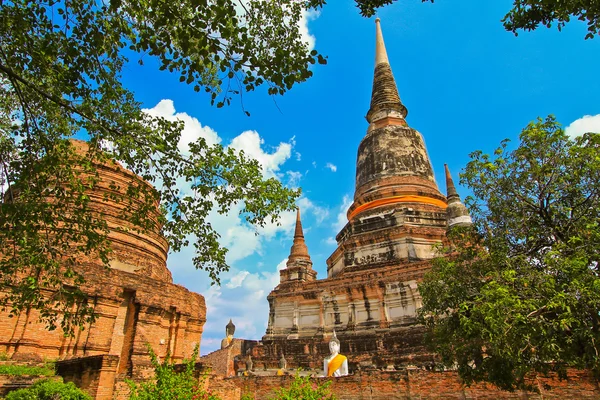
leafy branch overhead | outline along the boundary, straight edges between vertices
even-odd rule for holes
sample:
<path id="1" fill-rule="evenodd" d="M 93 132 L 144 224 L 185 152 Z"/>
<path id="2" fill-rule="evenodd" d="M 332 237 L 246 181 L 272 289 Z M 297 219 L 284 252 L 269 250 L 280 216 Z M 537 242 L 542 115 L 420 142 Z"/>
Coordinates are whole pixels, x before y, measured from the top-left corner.
<path id="1" fill-rule="evenodd" d="M 501 20 L 506 30 L 516 33 L 521 30 L 531 31 L 536 29 L 541 25 L 550 28 L 554 23 L 560 31 L 572 19 L 584 21 L 589 29 L 585 39 L 590 39 L 597 35 L 600 28 L 600 0 L 565 0 L 561 1 L 551 0 L 513 0 L 513 6 Z M 355 0 L 362 16 L 369 17 L 375 15 L 377 9 L 392 4 L 398 0 Z M 426 2 L 435 0 L 421 0 Z M 312 3 L 319 3 L 316 0 Z"/>
<path id="2" fill-rule="evenodd" d="M 143 64 L 150 57 L 158 60 L 160 68 L 179 75 L 181 81 L 209 94 L 217 108 L 230 103 L 234 97 L 265 84 L 269 94 L 281 94 L 312 76 L 311 65 L 326 62 L 325 58 L 302 41 L 298 25 L 306 3 L 292 0 L 274 2 L 254 1 L 99 1 L 91 0 L 45 1 L 4 1 L 0 7 L 0 188 L 5 195 L 0 198 L 0 283 L 5 294 L 0 301 L 15 314 L 34 307 L 51 329 L 56 326 L 58 314 L 65 330 L 93 320 L 91 298 L 86 300 L 80 262 L 96 258 L 106 265 L 114 258 L 107 236 L 111 229 L 162 230 L 173 250 L 178 251 L 193 236 L 196 252 L 194 266 L 207 270 L 213 282 L 219 283 L 219 273 L 228 269 L 219 236 L 207 220 L 210 211 L 227 212 L 234 204 L 243 203 L 241 213 L 249 223 L 259 225 L 275 221 L 281 211 L 291 209 L 299 192 L 285 188 L 276 179 L 264 179 L 258 162 L 220 145 L 210 146 L 201 138 L 192 143 L 180 143 L 183 125 L 146 115 L 132 93 L 123 86 L 121 72 L 130 60 Z M 89 197 L 98 186 L 112 188 L 102 201 L 121 204 L 127 227 L 109 227 Z M 103 182 L 97 165 L 110 165 L 114 159 L 156 187 L 131 182 L 122 188 L 119 182 Z M 86 151 L 77 150 L 67 139 L 84 134 L 90 142 Z M 159 200 L 165 216 L 156 219 L 154 211 Z"/>

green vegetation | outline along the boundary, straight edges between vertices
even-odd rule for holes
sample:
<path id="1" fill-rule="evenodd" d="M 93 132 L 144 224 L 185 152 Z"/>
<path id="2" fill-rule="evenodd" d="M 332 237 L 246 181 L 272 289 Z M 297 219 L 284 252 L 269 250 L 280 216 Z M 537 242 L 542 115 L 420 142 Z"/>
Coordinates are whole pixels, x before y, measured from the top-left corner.
<path id="1" fill-rule="evenodd" d="M 311 377 L 301 377 L 297 371 L 294 379 L 289 387 L 290 388 L 280 388 L 275 393 L 275 397 L 270 398 L 273 400 L 335 400 L 335 396 L 331 394 L 329 387 L 332 381 L 327 381 L 321 384 L 317 382 L 311 382 Z"/>
<path id="2" fill-rule="evenodd" d="M 124 216 L 136 230 L 147 231 L 160 225 L 173 251 L 179 251 L 193 236 L 196 255 L 193 260 L 195 267 L 207 270 L 213 282 L 219 284 L 219 274 L 229 268 L 217 233 L 206 219 L 212 209 L 225 214 L 238 202 L 244 205 L 241 214 L 250 222 L 259 226 L 276 219 L 282 211 L 292 209 L 298 192 L 283 187 L 276 179 L 264 179 L 257 161 L 218 145 L 211 146 L 199 138 L 184 151 L 178 147 L 183 125 L 144 114 L 134 95 L 122 83 L 122 70 L 130 61 L 142 64 L 150 58 L 161 69 L 178 75 L 182 84 L 190 85 L 195 91 L 207 93 L 211 103 L 221 108 L 245 92 L 265 86 L 269 95 L 281 95 L 312 76 L 311 65 L 327 63 L 324 57 L 301 41 L 298 21 L 306 10 L 324 7 L 325 0 L 234 1 L 199 2 L 194 0 L 171 2 L 112 0 L 35 1 L 17 0 L 3 3 L 0 9 L 0 41 L 4 44 L 0 56 L 0 187 L 9 194 L 0 198 L 0 287 L 10 291 L 0 298 L 0 306 L 8 307 L 14 316 L 27 308 L 37 309 L 49 329 L 55 329 L 59 320 L 65 334 L 94 321 L 93 309 L 79 288 L 85 280 L 76 267 L 77 259 L 93 257 L 108 265 L 111 251 L 107 223 L 90 212 L 90 199 L 86 191 L 102 184 L 92 163 L 114 158 L 156 186 L 156 191 L 131 183 L 123 196 L 114 191 L 107 200 L 124 203 Z M 516 0 L 503 22 L 508 30 L 531 29 L 556 22 L 559 29 L 573 17 L 588 22 L 589 38 L 598 33 L 599 0 L 578 1 Z M 75 155 L 66 139 L 84 133 L 90 137 L 90 150 L 84 155 Z M 363 16 L 372 16 L 377 8 L 391 3 L 395 0 L 355 0 Z M 165 217 L 157 222 L 149 211 L 160 201 Z M 51 297 L 42 295 L 47 288 L 55 294 Z"/>
<path id="3" fill-rule="evenodd" d="M 131 390 L 130 400 L 220 400 L 217 396 L 213 395 L 202 388 L 202 379 L 195 378 L 194 373 L 195 361 L 198 355 L 198 347 L 197 345 L 191 358 L 183 361 L 183 371 L 176 371 L 168 356 L 161 362 L 151 347 L 148 345 L 151 362 L 154 368 L 155 377 L 152 380 L 138 384 L 131 381 L 128 382 Z"/>
<path id="4" fill-rule="evenodd" d="M 588 26 L 588 32 L 585 39 L 596 37 L 600 28 L 600 0 L 564 0 L 560 1 L 548 0 L 513 0 L 513 6 L 501 21 L 504 25 L 505 29 L 516 34 L 520 30 L 534 30 L 541 25 L 550 28 L 554 23 L 560 31 L 571 19 L 575 19 L 586 22 Z M 378 8 L 391 4 L 397 0 L 355 0 L 362 15 L 368 17 L 373 16 Z M 323 0 L 312 0 L 313 3 L 319 3 Z M 421 0 L 425 2 L 429 1 L 434 2 L 434 0 Z"/>
<path id="5" fill-rule="evenodd" d="M 600 373 L 599 345 L 600 341 L 600 224 L 600 134 L 589 133 L 575 139 L 568 138 L 553 116 L 530 123 L 521 133 L 519 146 L 510 152 L 506 141 L 490 156 L 479 151 L 472 154 L 461 180 L 472 190 L 474 197 L 467 200 L 474 222 L 474 229 L 458 229 L 450 234 L 451 245 L 446 249 L 448 257 L 435 260 L 433 268 L 418 288 L 423 298 L 422 319 L 430 329 L 429 341 L 447 367 L 456 367 L 464 382 L 487 381 L 508 390 L 526 387 L 526 375 L 555 371 L 563 378 L 568 367 L 591 369 L 598 377 Z"/>
<path id="6" fill-rule="evenodd" d="M 219 284 L 219 273 L 228 269 L 225 259 L 226 250 L 218 242 L 219 236 L 206 219 L 211 209 L 225 214 L 236 204 L 243 204 L 241 213 L 249 223 L 259 226 L 276 219 L 281 211 L 292 209 L 299 192 L 285 188 L 276 179 L 264 179 L 258 162 L 220 145 L 209 145 L 202 137 L 179 148 L 183 125 L 145 114 L 133 94 L 123 86 L 121 72 L 130 61 L 141 64 L 153 58 L 149 64 L 178 75 L 181 82 L 207 94 L 217 108 L 231 103 L 232 98 L 265 85 L 269 94 L 282 94 L 312 75 L 310 65 L 327 61 L 301 41 L 298 22 L 308 3 L 292 0 L 239 2 L 231 0 L 205 2 L 192 0 L 171 2 L 112 0 L 35 1 L 19 0 L 3 2 L 0 8 L 0 168 L 0 189 L 8 194 L 0 198 L 0 288 L 9 292 L 0 298 L 0 304 L 15 315 L 28 308 L 37 309 L 49 329 L 55 329 L 59 321 L 66 334 L 94 320 L 92 307 L 79 289 L 85 279 L 76 267 L 78 259 L 93 257 L 108 265 L 111 251 L 106 221 L 90 211 L 90 196 L 85 192 L 103 184 L 116 189 L 115 182 L 101 182 L 93 163 L 114 159 L 156 186 L 156 191 L 134 182 L 125 188 L 125 195 L 114 191 L 103 200 L 122 203 L 123 217 L 138 231 L 162 228 L 172 250 L 178 251 L 194 236 L 194 267 L 207 270 L 213 282 Z M 91 147 L 86 154 L 75 154 L 67 139 L 77 135 L 88 134 Z M 151 212 L 160 200 L 165 216 L 157 222 Z M 51 297 L 43 295 L 48 289 L 55 293 Z"/>
<path id="7" fill-rule="evenodd" d="M 55 367 L 53 363 L 49 363 L 42 366 L 36 366 L 20 365 L 12 364 L 0 365 L 0 375 L 7 375 L 18 376 L 23 375 L 46 376 L 55 376 Z"/>
<path id="8" fill-rule="evenodd" d="M 91 400 L 91 397 L 80 389 L 75 386 L 72 382 L 66 383 L 51 379 L 37 380 L 30 388 L 16 390 L 9 393 L 4 400 L 87 400 Z"/>

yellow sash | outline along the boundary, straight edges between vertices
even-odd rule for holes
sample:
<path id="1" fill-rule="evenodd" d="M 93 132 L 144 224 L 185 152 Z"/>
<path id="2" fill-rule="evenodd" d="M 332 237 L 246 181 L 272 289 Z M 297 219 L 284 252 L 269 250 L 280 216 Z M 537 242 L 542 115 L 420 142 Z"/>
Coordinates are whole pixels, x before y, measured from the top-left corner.
<path id="1" fill-rule="evenodd" d="M 334 372 L 338 370 L 342 365 L 347 358 L 344 356 L 340 354 L 338 354 L 338 355 L 328 362 L 328 376 L 333 376 Z"/>

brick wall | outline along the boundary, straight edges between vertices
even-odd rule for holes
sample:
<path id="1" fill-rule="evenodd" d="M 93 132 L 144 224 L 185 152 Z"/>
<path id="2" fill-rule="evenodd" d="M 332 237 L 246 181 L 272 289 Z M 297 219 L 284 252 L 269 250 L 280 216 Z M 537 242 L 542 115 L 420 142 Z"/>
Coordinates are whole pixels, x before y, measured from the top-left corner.
<path id="1" fill-rule="evenodd" d="M 32 385 L 36 380 L 49 378 L 45 376 L 36 376 L 28 375 L 18 376 L 0 375 L 0 399 L 7 395 L 11 391 L 26 388 Z M 59 379 L 61 378 L 55 377 L 50 377 L 50 379 Z"/>
<path id="2" fill-rule="evenodd" d="M 39 359 L 48 358 L 59 359 L 106 354 L 127 357 L 122 361 L 130 364 L 130 368 L 123 367 L 122 371 L 132 370 L 135 375 L 136 366 L 150 364 L 145 344 L 149 343 L 160 357 L 164 357 L 170 345 L 173 359 L 178 361 L 191 356 L 195 346 L 199 345 L 206 312 L 204 297 L 177 285 L 122 271 L 107 269 L 99 265 L 84 265 L 86 282 L 81 288 L 89 297 L 98 318 L 94 324 L 86 326 L 73 337 L 65 337 L 60 330 L 48 331 L 39 320 L 39 313 L 34 309 L 9 319 L 8 310 L 0 313 L 0 352 L 4 352 L 14 359 Z M 127 294 L 135 291 L 135 310 L 128 314 L 127 309 L 132 310 Z"/>
<path id="3" fill-rule="evenodd" d="M 349 376 L 338 378 L 312 378 L 312 382 L 322 384 L 331 380 L 331 390 L 339 400 L 441 399 L 566 399 L 600 399 L 600 391 L 598 384 L 588 372 L 572 370 L 568 372 L 568 379 L 560 381 L 555 377 L 534 379 L 530 382 L 539 388 L 540 393 L 528 392 L 512 392 L 501 391 L 491 385 L 477 384 L 469 388 L 463 387 L 460 380 L 455 372 L 434 372 L 422 370 L 405 370 L 401 371 L 363 371 Z M 277 388 L 290 386 L 294 376 L 270 376 L 266 377 L 252 376 L 249 377 L 219 378 L 210 380 L 209 387 L 212 391 L 227 393 L 223 399 L 238 400 L 244 394 L 252 395 L 255 400 L 269 399 Z M 232 383 L 240 389 L 239 397 L 231 388 Z"/>
<path id="4" fill-rule="evenodd" d="M 201 363 L 211 368 L 213 373 L 225 377 L 234 376 L 240 367 L 243 371 L 245 368 L 245 362 L 246 360 L 244 354 L 249 353 L 252 348 L 258 344 L 258 341 L 239 339 L 234 338 L 230 344 L 225 349 L 220 349 L 201 357 Z"/>
<path id="5" fill-rule="evenodd" d="M 119 364 L 119 357 L 112 355 L 99 355 L 95 356 L 76 358 L 57 362 L 56 366 L 58 375 L 62 377 L 65 382 L 73 382 L 75 385 L 84 390 L 97 400 L 112 400 L 117 368 Z"/>

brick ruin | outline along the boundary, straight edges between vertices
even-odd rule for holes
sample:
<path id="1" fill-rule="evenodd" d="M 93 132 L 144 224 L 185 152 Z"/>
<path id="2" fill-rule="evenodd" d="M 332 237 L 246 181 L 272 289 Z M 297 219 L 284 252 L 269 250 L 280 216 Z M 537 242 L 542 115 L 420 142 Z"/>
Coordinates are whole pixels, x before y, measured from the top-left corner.
<path id="1" fill-rule="evenodd" d="M 91 259 L 81 260 L 77 269 L 84 274 L 85 282 L 81 288 L 87 296 L 88 304 L 92 305 L 97 318 L 94 323 L 75 333 L 75 337 L 65 337 L 60 329 L 49 332 L 39 320 L 39 313 L 35 310 L 30 310 L 10 319 L 8 311 L 0 312 L 0 352 L 16 360 L 33 360 L 48 359 L 71 360 L 63 369 L 81 362 L 77 368 L 101 365 L 103 370 L 111 370 L 109 380 L 106 374 L 101 378 L 102 391 L 97 398 L 112 398 L 113 386 L 125 377 L 142 378 L 148 375 L 150 362 L 146 345 L 150 344 L 159 357 L 163 357 L 169 352 L 175 361 L 191 356 L 195 347 L 200 344 L 201 336 L 206 317 L 206 305 L 202 296 L 173 283 L 172 276 L 166 265 L 168 246 L 157 225 L 154 231 L 142 232 L 129 228 L 131 224 L 122 218 L 124 204 L 108 200 L 111 190 L 118 190 L 122 195 L 130 184 L 150 185 L 134 174 L 114 162 L 103 162 L 94 165 L 100 176 L 98 184 L 86 193 L 91 197 L 91 211 L 99 214 L 107 221 L 110 231 L 108 235 L 113 250 L 109 269 L 98 260 Z M 72 141 L 76 151 L 81 154 L 86 152 L 87 143 L 79 141 Z M 154 217 L 158 220 L 159 207 L 157 203 Z"/>

